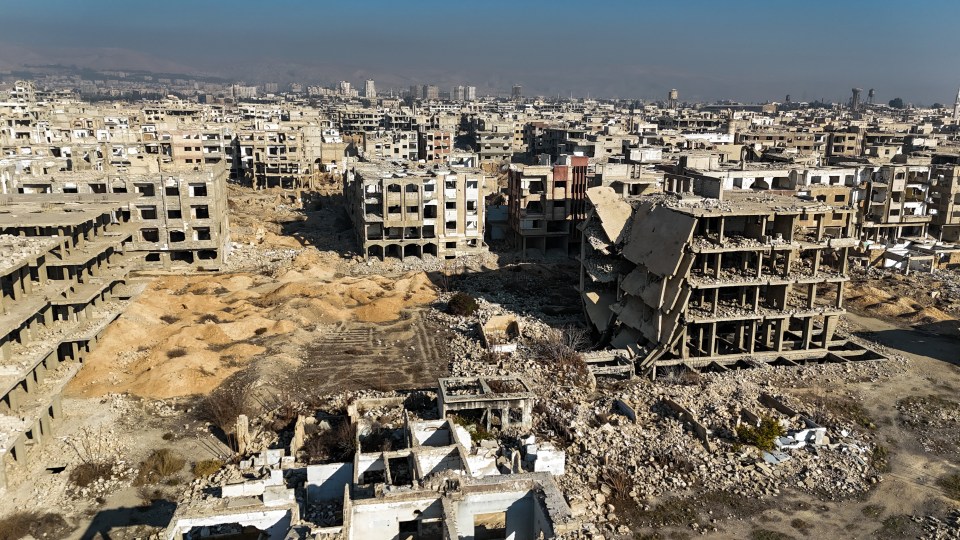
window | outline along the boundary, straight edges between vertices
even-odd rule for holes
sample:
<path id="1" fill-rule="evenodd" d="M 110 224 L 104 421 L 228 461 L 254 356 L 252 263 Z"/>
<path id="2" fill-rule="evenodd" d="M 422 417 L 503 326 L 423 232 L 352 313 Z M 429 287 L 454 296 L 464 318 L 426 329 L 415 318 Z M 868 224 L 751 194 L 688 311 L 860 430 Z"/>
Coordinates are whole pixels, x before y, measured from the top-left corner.
<path id="1" fill-rule="evenodd" d="M 211 229 L 207 227 L 200 227 L 194 229 L 194 237 L 196 241 L 207 241 L 212 240 Z"/>
<path id="2" fill-rule="evenodd" d="M 138 210 L 140 214 L 140 218 L 143 220 L 153 220 L 157 219 L 157 213 L 156 206 L 139 206 Z"/>
<path id="3" fill-rule="evenodd" d="M 168 220 L 169 219 L 182 219 L 182 213 L 180 209 L 169 209 L 167 213 Z"/>
<path id="4" fill-rule="evenodd" d="M 175 230 L 169 230 L 169 241 L 172 243 L 179 243 L 185 241 L 185 235 L 183 231 Z"/>
<path id="5" fill-rule="evenodd" d="M 155 228 L 149 228 L 147 229 L 141 229 L 141 239 L 146 242 L 159 242 L 159 230 Z"/>
<path id="6" fill-rule="evenodd" d="M 450 210 L 455 210 L 457 207 L 457 203 L 454 201 L 446 201 L 445 204 L 445 209 Z"/>
<path id="7" fill-rule="evenodd" d="M 206 219 L 210 218 L 208 206 L 204 205 L 199 206 L 195 206 L 191 207 L 193 211 L 195 219 Z"/>
<path id="8" fill-rule="evenodd" d="M 189 184 L 190 192 L 192 197 L 206 197 L 208 193 L 207 192 L 207 186 L 204 182 L 199 184 Z"/>
<path id="9" fill-rule="evenodd" d="M 841 203 L 845 201 L 845 195 L 841 194 L 839 194 L 834 196 L 834 202 L 836 202 Z"/>
<path id="10" fill-rule="evenodd" d="M 165 187 L 165 195 L 168 196 L 179 196 L 179 190 L 178 186 L 174 185 L 175 186 L 169 186 Z"/>
<path id="11" fill-rule="evenodd" d="M 135 188 L 136 192 L 141 194 L 146 197 L 151 197 L 155 196 L 155 189 L 153 184 L 137 183 L 139 184 L 135 184 Z"/>

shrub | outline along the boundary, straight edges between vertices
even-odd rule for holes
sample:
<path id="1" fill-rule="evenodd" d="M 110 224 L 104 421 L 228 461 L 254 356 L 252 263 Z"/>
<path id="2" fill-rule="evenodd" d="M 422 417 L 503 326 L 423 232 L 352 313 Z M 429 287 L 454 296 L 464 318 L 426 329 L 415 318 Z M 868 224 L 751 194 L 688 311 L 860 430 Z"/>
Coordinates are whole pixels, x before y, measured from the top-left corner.
<path id="1" fill-rule="evenodd" d="M 220 385 L 199 404 L 197 410 L 200 419 L 209 422 L 219 428 L 226 434 L 231 434 L 235 429 L 238 416 L 249 413 L 248 399 L 253 389 L 253 378 L 241 373 L 229 379 Z"/>
<path id="2" fill-rule="evenodd" d="M 350 460 L 353 456 L 356 449 L 356 428 L 349 420 L 343 419 L 330 429 L 318 432 L 307 438 L 302 449 L 307 463 L 314 464 L 329 462 L 338 462 Z"/>
<path id="3" fill-rule="evenodd" d="M 761 418 L 760 425 L 756 427 L 746 424 L 737 425 L 736 431 L 737 435 L 743 443 L 749 444 L 753 445 L 762 450 L 772 450 L 775 446 L 775 441 L 784 435 L 785 431 L 783 427 L 776 418 L 764 414 Z"/>
<path id="4" fill-rule="evenodd" d="M 101 479 L 110 478 L 114 465 L 114 461 L 90 461 L 78 465 L 69 473 L 69 480 L 75 485 L 79 487 L 86 487 Z"/>
<path id="5" fill-rule="evenodd" d="M 618 467 L 605 469 L 602 474 L 602 481 L 611 489 L 611 493 L 615 500 L 620 501 L 624 501 L 630 499 L 630 494 L 634 485 L 632 477 L 623 469 Z"/>
<path id="6" fill-rule="evenodd" d="M 210 476 L 216 473 L 223 467 L 224 463 L 221 459 L 208 459 L 196 462 L 193 467 L 193 473 L 195 477 L 200 478 Z"/>
<path id="7" fill-rule="evenodd" d="M 182 348 L 175 348 L 167 351 L 166 356 L 170 359 L 178 358 L 186 356 L 188 353 L 186 349 Z"/>
<path id="8" fill-rule="evenodd" d="M 66 538 L 73 529 L 61 515 L 52 513 L 28 512 L 19 512 L 0 519 L 0 540 L 18 540 L 29 536 L 35 538 Z"/>
<path id="9" fill-rule="evenodd" d="M 168 324 L 173 324 L 177 322 L 179 322 L 180 318 L 174 315 L 168 315 L 161 315 L 160 320 Z"/>
<path id="10" fill-rule="evenodd" d="M 173 452 L 169 449 L 164 448 L 153 451 L 149 457 L 142 463 L 134 484 L 139 485 L 153 484 L 165 478 L 176 474 L 182 469 L 185 464 L 185 460 Z"/>
<path id="11" fill-rule="evenodd" d="M 219 317 L 215 314 L 205 314 L 198 318 L 198 323 L 204 323 L 209 322 L 218 323 L 222 322 Z"/>
<path id="12" fill-rule="evenodd" d="M 452 296 L 448 302 L 448 310 L 451 314 L 461 316 L 469 316 L 474 314 L 479 309 L 479 305 L 474 297 L 466 293 L 458 292 Z"/>

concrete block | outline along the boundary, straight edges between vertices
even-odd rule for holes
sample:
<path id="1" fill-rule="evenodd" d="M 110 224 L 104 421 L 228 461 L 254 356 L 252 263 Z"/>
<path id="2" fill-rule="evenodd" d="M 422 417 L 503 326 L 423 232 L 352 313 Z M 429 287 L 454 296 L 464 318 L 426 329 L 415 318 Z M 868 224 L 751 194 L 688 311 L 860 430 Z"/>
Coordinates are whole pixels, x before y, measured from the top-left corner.
<path id="1" fill-rule="evenodd" d="M 534 463 L 534 472 L 548 472 L 556 476 L 565 474 L 565 452 L 545 443 L 539 450 Z"/>
<path id="2" fill-rule="evenodd" d="M 270 476 L 263 481 L 266 486 L 275 486 L 284 484 L 283 475 L 283 471 L 280 469 L 270 469 Z"/>
<path id="3" fill-rule="evenodd" d="M 353 463 L 334 463 L 322 465 L 311 465 L 306 467 L 307 473 L 307 481 L 305 485 L 309 501 L 314 501 L 336 499 L 343 499 L 344 487 L 352 483 L 353 473 Z"/>
<path id="4" fill-rule="evenodd" d="M 229 484 L 222 486 L 221 491 L 221 497 L 223 498 L 238 497 L 243 496 L 244 487 L 242 482 L 235 484 Z"/>
<path id="5" fill-rule="evenodd" d="M 247 482 L 244 485 L 244 496 L 257 496 L 262 495 L 265 487 L 264 482 L 260 480 L 255 481 Z"/>
<path id="6" fill-rule="evenodd" d="M 295 501 L 295 494 L 293 489 L 288 489 L 282 486 L 267 486 L 262 494 L 264 505 L 269 507 L 285 505 Z"/>
<path id="7" fill-rule="evenodd" d="M 264 458 L 268 466 L 279 465 L 281 460 L 284 456 L 285 451 L 282 449 L 269 449 L 264 451 Z"/>

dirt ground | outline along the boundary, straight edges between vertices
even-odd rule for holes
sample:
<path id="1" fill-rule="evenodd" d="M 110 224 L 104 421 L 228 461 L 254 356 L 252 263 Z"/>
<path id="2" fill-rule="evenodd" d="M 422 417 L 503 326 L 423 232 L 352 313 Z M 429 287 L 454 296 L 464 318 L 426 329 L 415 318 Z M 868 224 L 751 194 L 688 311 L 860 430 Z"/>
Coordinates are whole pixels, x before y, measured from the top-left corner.
<path id="1" fill-rule="evenodd" d="M 337 389 L 327 382 L 342 382 L 350 377 L 370 382 L 373 375 L 396 384 L 429 386 L 441 372 L 434 336 L 438 330 L 418 315 L 418 310 L 436 301 L 436 288 L 424 272 L 410 272 L 396 276 L 350 275 L 350 269 L 363 263 L 340 254 L 349 252 L 349 235 L 337 227 L 344 226 L 335 206 L 311 199 L 307 211 L 281 191 L 231 198 L 232 235 L 239 243 L 234 271 L 221 274 L 160 275 L 111 327 L 68 390 L 70 396 L 96 398 L 113 392 L 158 399 L 205 395 L 239 370 L 253 370 L 269 385 L 283 374 L 296 374 L 295 379 L 316 388 Z M 392 366 L 392 372 L 379 372 L 382 365 Z M 328 231 L 321 235 L 305 224 Z M 320 250 L 318 244 L 338 251 Z"/>

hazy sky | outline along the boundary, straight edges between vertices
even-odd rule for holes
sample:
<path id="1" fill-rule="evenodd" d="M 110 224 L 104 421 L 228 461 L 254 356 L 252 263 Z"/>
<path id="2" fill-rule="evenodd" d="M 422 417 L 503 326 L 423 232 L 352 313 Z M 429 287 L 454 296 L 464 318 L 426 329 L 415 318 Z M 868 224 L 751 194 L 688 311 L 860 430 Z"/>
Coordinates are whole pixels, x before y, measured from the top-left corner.
<path id="1" fill-rule="evenodd" d="M 669 88 L 678 88 L 682 99 L 782 100 L 788 92 L 794 100 L 847 99 L 851 87 L 876 88 L 878 101 L 899 97 L 911 103 L 953 102 L 960 80 L 960 0 L 872 1 L 771 0 L 545 1 L 333 1 L 169 0 L 146 2 L 131 0 L 0 1 L 4 30 L 0 37 L 0 54 L 9 66 L 12 57 L 97 67 L 161 69 L 178 68 L 250 81 L 272 80 L 331 83 L 344 78 L 359 86 L 366 77 L 374 78 L 381 92 L 415 83 L 473 84 L 483 91 L 508 90 L 513 83 L 524 85 L 524 94 L 566 94 L 661 99 Z"/>

